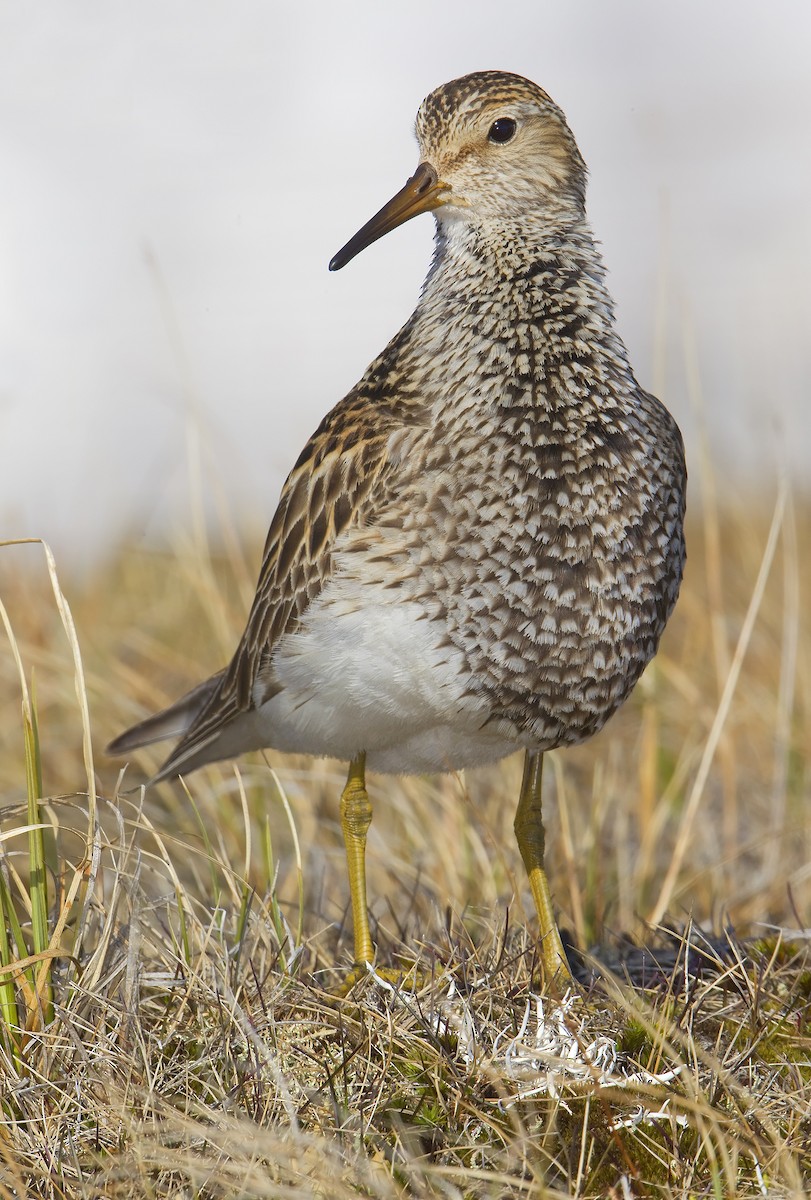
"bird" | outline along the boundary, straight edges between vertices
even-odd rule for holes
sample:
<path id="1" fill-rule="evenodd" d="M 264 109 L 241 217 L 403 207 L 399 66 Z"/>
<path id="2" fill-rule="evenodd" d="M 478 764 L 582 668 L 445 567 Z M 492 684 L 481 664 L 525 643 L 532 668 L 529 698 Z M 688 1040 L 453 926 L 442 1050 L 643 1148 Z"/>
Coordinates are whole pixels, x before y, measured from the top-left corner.
<path id="1" fill-rule="evenodd" d="M 417 114 L 418 167 L 403 187 L 333 256 L 329 270 L 339 270 L 378 239 L 419 214 L 434 213 L 436 243 L 415 311 L 350 391 L 322 420 L 289 473 L 269 528 L 248 623 L 230 664 L 169 707 L 116 737 L 107 751 L 119 757 L 156 740 L 178 739 L 152 783 L 260 748 L 334 758 L 350 764 L 340 804 L 352 909 L 355 969 L 369 969 L 376 960 L 367 907 L 364 851 L 372 813 L 365 773 L 406 774 L 456 771 L 525 754 L 514 828 L 537 915 L 544 984 L 571 979 L 546 873 L 541 787 L 544 753 L 591 738 L 620 706 L 655 653 L 677 598 L 684 568 L 685 457 L 680 429 L 664 405 L 637 383 L 616 323 L 602 260 L 585 213 L 586 167 L 563 112 L 538 85 L 517 74 L 487 69 L 459 77 L 428 94 Z"/>

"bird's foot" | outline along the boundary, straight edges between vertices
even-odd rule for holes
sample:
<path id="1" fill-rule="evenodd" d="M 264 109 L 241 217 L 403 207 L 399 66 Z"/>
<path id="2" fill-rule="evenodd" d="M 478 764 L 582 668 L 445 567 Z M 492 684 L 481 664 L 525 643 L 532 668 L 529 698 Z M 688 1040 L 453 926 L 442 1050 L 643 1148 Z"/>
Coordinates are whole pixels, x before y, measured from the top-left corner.
<path id="1" fill-rule="evenodd" d="M 538 954 L 531 971 L 531 986 L 538 994 L 558 999 L 562 999 L 571 993 L 581 977 L 576 969 L 581 959 L 580 951 L 567 933 L 561 938 L 556 926 L 552 926 L 551 933 L 539 939 Z"/>
<path id="2" fill-rule="evenodd" d="M 420 991 L 435 979 L 435 973 L 427 970 L 415 963 L 398 967 L 378 967 L 371 963 L 364 961 L 355 963 L 339 985 L 333 989 L 334 994 L 341 997 L 346 997 L 358 983 L 367 979 L 381 985 L 387 990 L 414 993 Z"/>

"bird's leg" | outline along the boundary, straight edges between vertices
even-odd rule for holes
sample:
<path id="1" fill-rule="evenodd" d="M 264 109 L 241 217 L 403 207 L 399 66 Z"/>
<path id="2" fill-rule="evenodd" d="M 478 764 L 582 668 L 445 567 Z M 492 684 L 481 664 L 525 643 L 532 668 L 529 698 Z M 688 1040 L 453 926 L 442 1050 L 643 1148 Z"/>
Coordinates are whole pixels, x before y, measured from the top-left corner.
<path id="1" fill-rule="evenodd" d="M 361 753 L 350 764 L 347 781 L 342 793 L 340 806 L 341 824 L 345 845 L 353 916 L 355 965 L 373 962 L 374 952 L 367 911 L 365 853 L 367 833 L 372 817 L 372 808 L 365 785 L 365 753 Z"/>
<path id="2" fill-rule="evenodd" d="M 353 916 L 354 938 L 354 966 L 336 990 L 339 995 L 346 996 L 357 983 L 368 975 L 368 966 L 372 965 L 375 955 L 368 918 L 366 887 L 365 854 L 367 833 L 372 817 L 372 808 L 365 786 L 365 753 L 361 753 L 350 764 L 347 782 L 341 796 L 341 825 L 345 843 Z M 424 974 L 415 964 L 406 969 L 376 967 L 374 973 L 376 978 L 399 988 L 417 989 L 427 980 Z"/>
<path id="3" fill-rule="evenodd" d="M 539 930 L 545 975 L 547 986 L 557 976 L 563 980 L 571 979 L 571 974 L 554 917 L 550 890 L 544 868 L 545 832 L 543 823 L 541 790 L 543 753 L 527 751 L 519 801 L 514 823 L 515 833 L 527 873 L 539 921 Z"/>

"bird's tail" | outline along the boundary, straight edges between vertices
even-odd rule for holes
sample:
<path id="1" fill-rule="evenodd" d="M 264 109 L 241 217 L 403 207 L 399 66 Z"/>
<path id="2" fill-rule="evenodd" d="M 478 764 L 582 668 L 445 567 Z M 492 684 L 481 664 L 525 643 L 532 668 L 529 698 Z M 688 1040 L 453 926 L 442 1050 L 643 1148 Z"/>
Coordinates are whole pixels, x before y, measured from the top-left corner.
<path id="1" fill-rule="evenodd" d="M 106 748 L 106 753 L 115 757 L 129 754 L 133 750 L 160 741 L 182 737 L 194 723 L 206 707 L 219 686 L 224 672 L 220 672 L 200 684 L 164 710 L 131 727 L 116 738 Z"/>

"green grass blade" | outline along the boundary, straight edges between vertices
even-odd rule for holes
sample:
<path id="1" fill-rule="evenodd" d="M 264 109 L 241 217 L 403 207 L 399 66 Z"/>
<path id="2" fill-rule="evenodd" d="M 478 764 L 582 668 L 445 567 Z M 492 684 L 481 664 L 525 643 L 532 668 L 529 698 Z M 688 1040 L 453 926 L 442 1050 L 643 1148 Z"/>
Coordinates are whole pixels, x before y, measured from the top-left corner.
<path id="1" fill-rule="evenodd" d="M 29 834 L 29 891 L 31 906 L 32 932 L 32 950 L 35 955 L 45 952 L 49 946 L 47 884 L 44 831 L 42 827 L 40 805 L 43 790 L 40 749 L 34 688 L 30 707 L 23 717 Z M 49 1023 L 53 1016 L 51 969 L 50 964 L 41 970 L 42 988 L 39 998 L 44 1022 Z"/>
<path id="2" fill-rule="evenodd" d="M 5 629 L 17 669 L 22 697 L 23 725 L 29 834 L 29 893 L 28 897 L 32 918 L 33 953 L 43 953 L 48 947 L 47 908 L 47 887 L 43 830 L 36 828 L 41 824 L 39 805 L 43 790 L 40 752 L 35 700 L 30 697 L 22 661 L 6 609 L 0 600 L 0 619 Z M 41 1005 L 43 1017 L 46 1022 L 52 1018 L 51 968 L 50 963 L 40 969 L 41 991 L 37 999 L 37 972 L 27 968 L 26 975 L 33 993 L 25 1002 Z M 2 901 L 7 927 L 11 931 L 19 958 L 26 958 L 29 954 L 17 917 L 10 890 L 4 879 L 2 894 Z"/>
<path id="3" fill-rule="evenodd" d="M 12 1045 L 16 1048 L 17 1040 L 12 1030 L 16 1028 L 19 1021 L 14 984 L 11 975 L 4 973 L 0 975 L 0 1019 L 3 1029 Z M 0 870 L 0 965 L 7 966 L 13 961 L 14 956 L 9 938 L 8 928 L 10 917 L 14 913 L 12 900 L 4 873 Z"/>

